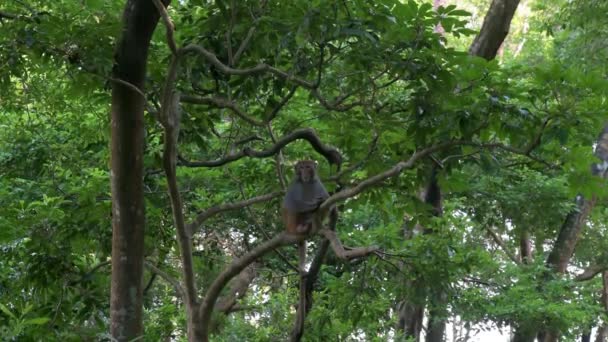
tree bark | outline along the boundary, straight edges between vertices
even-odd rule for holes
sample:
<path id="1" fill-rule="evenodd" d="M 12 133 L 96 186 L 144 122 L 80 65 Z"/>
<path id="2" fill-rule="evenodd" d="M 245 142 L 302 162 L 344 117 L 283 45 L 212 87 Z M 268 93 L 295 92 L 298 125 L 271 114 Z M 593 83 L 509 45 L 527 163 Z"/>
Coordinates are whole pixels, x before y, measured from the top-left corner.
<path id="1" fill-rule="evenodd" d="M 565 273 L 570 259 L 573 253 L 587 218 L 596 202 L 595 197 L 589 200 L 585 199 L 582 195 L 578 195 L 575 200 L 576 204 L 575 208 L 568 214 L 561 228 L 557 239 L 547 259 L 546 263 L 554 272 L 561 273 Z"/>
<path id="2" fill-rule="evenodd" d="M 604 271 L 602 274 L 603 286 L 602 294 L 601 298 L 603 307 L 606 313 L 608 313 L 608 271 Z M 604 321 L 598 329 L 596 336 L 595 342 L 606 342 L 608 335 L 608 324 Z"/>
<path id="3" fill-rule="evenodd" d="M 134 89 L 121 82 L 114 82 L 112 92 L 111 117 L 111 170 L 112 216 L 113 235 L 112 240 L 112 275 L 110 317 L 110 334 L 118 341 L 128 341 L 141 338 L 143 334 L 143 324 L 142 313 L 143 255 L 145 216 L 143 190 L 144 98 Z M 151 0 L 128 0 L 123 13 L 123 29 L 116 45 L 113 78 L 123 81 L 141 90 L 144 85 L 148 50 L 152 34 L 158 22 L 159 15 Z"/>
<path id="4" fill-rule="evenodd" d="M 522 231 L 520 237 L 520 253 L 521 263 L 524 264 L 530 264 L 532 261 L 532 248 L 530 240 L 530 235 L 528 231 Z"/>
<path id="5" fill-rule="evenodd" d="M 494 59 L 499 49 L 503 43 L 509 31 L 511 21 L 518 6 L 520 0 L 493 0 L 485 17 L 481 30 L 474 40 L 469 50 L 470 55 L 478 56 L 488 60 Z"/>

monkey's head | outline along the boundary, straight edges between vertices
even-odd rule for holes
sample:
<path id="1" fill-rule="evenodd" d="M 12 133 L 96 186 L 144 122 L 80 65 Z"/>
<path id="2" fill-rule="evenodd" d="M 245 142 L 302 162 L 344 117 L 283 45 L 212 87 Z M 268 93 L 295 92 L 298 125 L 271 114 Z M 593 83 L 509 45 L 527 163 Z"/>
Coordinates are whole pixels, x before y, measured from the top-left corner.
<path id="1" fill-rule="evenodd" d="M 297 179 L 301 182 L 306 183 L 313 182 L 316 178 L 316 172 L 317 162 L 312 160 L 303 160 L 297 162 L 295 166 L 295 171 Z"/>

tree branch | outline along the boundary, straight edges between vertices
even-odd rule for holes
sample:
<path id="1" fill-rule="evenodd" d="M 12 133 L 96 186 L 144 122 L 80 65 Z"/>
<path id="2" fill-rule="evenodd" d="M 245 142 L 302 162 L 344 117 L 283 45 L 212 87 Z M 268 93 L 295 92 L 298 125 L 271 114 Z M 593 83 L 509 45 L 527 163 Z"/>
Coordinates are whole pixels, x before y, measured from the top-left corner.
<path id="1" fill-rule="evenodd" d="M 384 172 L 368 178 L 352 188 L 348 188 L 338 192 L 329 197 L 326 201 L 321 204 L 319 208 L 319 212 L 321 216 L 325 216 L 324 214 L 334 205 L 339 202 L 355 196 L 367 189 L 401 173 L 404 170 L 413 168 L 416 162 L 434 152 L 447 148 L 465 144 L 463 141 L 456 140 L 441 143 L 425 148 L 414 153 L 412 155 L 408 160 L 400 162 Z"/>
<path id="2" fill-rule="evenodd" d="M 324 237 L 328 239 L 331 245 L 332 249 L 338 258 L 345 260 L 349 260 L 370 255 L 377 251 L 380 248 L 377 246 L 361 247 L 345 249 L 340 240 L 334 231 L 327 229 L 322 229 L 320 232 Z"/>
<path id="3" fill-rule="evenodd" d="M 263 243 L 252 250 L 240 258 L 233 261 L 232 264 L 224 269 L 213 282 L 209 288 L 203 301 L 199 309 L 199 315 L 201 324 L 200 328 L 205 341 L 208 341 L 209 329 L 211 315 L 216 302 L 221 291 L 230 280 L 241 272 L 245 268 L 262 256 L 268 252 L 279 246 L 295 243 L 304 238 L 297 236 L 284 233 L 280 233 L 273 238 Z"/>
<path id="4" fill-rule="evenodd" d="M 183 266 L 182 270 L 184 278 L 185 290 L 185 295 L 184 300 L 190 308 L 197 304 L 198 300 L 193 265 L 192 248 L 185 223 L 182 202 L 176 175 L 176 167 L 178 151 L 177 141 L 178 142 L 181 114 L 179 106 L 179 95 L 174 88 L 177 76 L 177 72 L 179 64 L 179 55 L 173 56 L 163 91 L 163 97 L 161 103 L 160 120 L 164 130 L 163 168 L 165 172 L 166 176 L 174 223 Z"/>
<path id="5" fill-rule="evenodd" d="M 240 209 L 258 203 L 268 201 L 277 197 L 278 197 L 284 193 L 283 191 L 279 191 L 255 197 L 245 200 L 233 203 L 227 203 L 219 205 L 209 208 L 202 212 L 198 214 L 196 218 L 189 224 L 187 230 L 190 237 L 194 234 L 196 229 L 205 221 L 209 218 L 222 212 Z"/>
<path id="6" fill-rule="evenodd" d="M 342 157 L 339 151 L 333 147 L 324 144 L 313 129 L 309 128 L 296 130 L 278 140 L 276 144 L 265 150 L 257 151 L 247 147 L 238 152 L 230 154 L 220 159 L 209 161 L 201 161 L 193 162 L 180 158 L 181 165 L 189 167 L 218 167 L 245 157 L 264 158 L 271 156 L 277 153 L 288 144 L 296 140 L 307 140 L 315 150 L 326 158 L 330 164 L 340 165 L 342 161 Z"/>
<path id="7" fill-rule="evenodd" d="M 502 239 L 490 226 L 486 225 L 485 228 L 491 236 L 495 242 L 510 259 L 516 264 L 521 264 L 520 260 L 508 249 L 506 245 Z"/>
<path id="8" fill-rule="evenodd" d="M 574 279 L 576 281 L 585 281 L 593 279 L 596 275 L 604 271 L 608 270 L 608 266 L 607 265 L 603 265 L 595 264 L 597 265 L 592 265 L 586 269 L 581 274 L 577 275 Z"/>
<path id="9" fill-rule="evenodd" d="M 183 289 L 178 280 L 174 278 L 167 273 L 163 271 L 150 262 L 149 261 L 145 261 L 145 265 L 152 273 L 156 274 L 173 286 L 176 292 L 182 299 L 183 300 L 185 300 L 186 296 L 184 289 Z"/>
<path id="10" fill-rule="evenodd" d="M 166 28 L 166 35 L 167 43 L 173 55 L 178 55 L 178 50 L 174 38 L 174 30 L 175 28 L 173 23 L 170 18 L 166 8 L 160 0 L 152 0 L 154 4 L 158 10 L 161 18 Z"/>
<path id="11" fill-rule="evenodd" d="M 227 294 L 219 298 L 215 306 L 216 310 L 225 314 L 232 312 L 236 304 L 237 300 L 244 297 L 251 283 L 257 275 L 256 265 L 255 263 L 250 265 L 242 271 L 239 274 L 233 281 Z"/>
<path id="12" fill-rule="evenodd" d="M 181 97 L 181 101 L 187 103 L 208 105 L 220 108 L 227 108 L 229 109 L 240 118 L 252 125 L 255 126 L 261 127 L 265 125 L 265 122 L 259 121 L 255 119 L 249 115 L 239 108 L 237 104 L 230 100 L 224 98 L 214 97 L 201 97 L 185 95 Z"/>

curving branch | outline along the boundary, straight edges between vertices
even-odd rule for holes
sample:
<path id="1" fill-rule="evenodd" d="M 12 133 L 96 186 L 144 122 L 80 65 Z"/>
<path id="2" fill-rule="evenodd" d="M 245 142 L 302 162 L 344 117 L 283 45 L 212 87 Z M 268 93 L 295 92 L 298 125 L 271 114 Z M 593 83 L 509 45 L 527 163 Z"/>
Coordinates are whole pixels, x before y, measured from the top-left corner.
<path id="1" fill-rule="evenodd" d="M 202 97 L 186 95 L 181 96 L 181 101 L 184 102 L 194 104 L 200 104 L 212 106 L 219 108 L 225 108 L 229 109 L 240 118 L 252 125 L 260 127 L 265 125 L 265 122 L 259 121 L 255 119 L 242 110 L 236 103 L 230 100 L 225 98 L 215 97 Z"/>
<path id="2" fill-rule="evenodd" d="M 584 270 L 581 274 L 577 275 L 574 279 L 576 281 L 585 281 L 593 279 L 596 275 L 608 269 L 608 266 L 604 265 L 591 265 L 591 266 Z"/>
<path id="3" fill-rule="evenodd" d="M 166 35 L 167 43 L 173 55 L 177 55 L 178 51 L 176 43 L 175 44 L 174 33 L 175 27 L 168 13 L 166 8 L 160 0 L 152 0 L 154 4 L 159 12 L 161 18 L 166 28 Z"/>
<path id="4" fill-rule="evenodd" d="M 320 215 L 322 216 L 333 206 L 339 202 L 355 196 L 362 192 L 368 188 L 381 183 L 390 178 L 398 175 L 404 170 L 413 168 L 416 162 L 434 152 L 447 148 L 464 144 L 465 142 L 458 140 L 449 141 L 441 143 L 422 149 L 417 152 L 413 153 L 409 159 L 398 163 L 386 171 L 371 177 L 363 181 L 354 187 L 345 189 L 334 194 L 322 203 L 319 208 Z"/>
<path id="5" fill-rule="evenodd" d="M 163 271 L 150 262 L 146 260 L 144 264 L 152 273 L 156 274 L 173 286 L 176 292 L 180 297 L 180 298 L 184 300 L 186 298 L 184 289 L 183 288 L 180 284 L 178 280 L 171 276 L 167 273 Z"/>
<path id="6" fill-rule="evenodd" d="M 257 151 L 247 147 L 238 152 L 229 154 L 222 158 L 209 161 L 198 161 L 194 162 L 188 161 L 180 157 L 180 164 L 189 167 L 218 167 L 245 157 L 264 158 L 272 156 L 279 152 L 283 147 L 296 140 L 307 140 L 315 150 L 326 158 L 330 164 L 341 165 L 342 157 L 339 151 L 335 148 L 324 144 L 313 129 L 309 128 L 296 130 L 278 140 L 276 144 L 265 150 Z"/>
<path id="7" fill-rule="evenodd" d="M 257 203 L 268 201 L 280 196 L 285 192 L 281 191 L 271 193 L 262 195 L 245 200 L 233 203 L 228 203 L 219 205 L 209 208 L 202 212 L 198 214 L 196 218 L 192 222 L 188 224 L 187 231 L 190 237 L 194 234 L 196 229 L 202 225 L 202 223 L 211 217 L 220 213 L 233 210 L 241 209 Z"/>
<path id="8" fill-rule="evenodd" d="M 291 235 L 283 232 L 278 234 L 274 238 L 263 243 L 238 259 L 235 259 L 232 264 L 224 269 L 213 282 L 207 291 L 204 299 L 199 308 L 200 326 L 201 332 L 203 337 L 203 341 L 208 341 L 209 329 L 210 322 L 213 309 L 221 291 L 229 281 L 240 273 L 244 269 L 266 253 L 280 246 L 295 243 L 306 237 Z"/>
<path id="9" fill-rule="evenodd" d="M 319 232 L 330 242 L 332 249 L 338 258 L 345 260 L 349 260 L 353 259 L 367 256 L 374 253 L 380 249 L 378 246 L 359 247 L 353 248 L 346 248 L 344 247 L 334 231 L 327 229 L 323 229 Z"/>

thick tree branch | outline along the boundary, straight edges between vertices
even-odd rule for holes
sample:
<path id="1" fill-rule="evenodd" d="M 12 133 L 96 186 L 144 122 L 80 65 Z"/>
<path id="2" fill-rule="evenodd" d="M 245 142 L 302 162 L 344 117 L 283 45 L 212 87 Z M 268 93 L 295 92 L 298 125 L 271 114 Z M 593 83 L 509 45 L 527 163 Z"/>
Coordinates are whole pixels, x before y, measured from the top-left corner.
<path id="1" fill-rule="evenodd" d="M 201 329 L 204 342 L 208 342 L 209 328 L 211 315 L 216 302 L 221 291 L 229 281 L 237 275 L 244 269 L 256 260 L 268 252 L 280 246 L 294 243 L 304 238 L 284 233 L 280 233 L 272 239 L 265 242 L 255 248 L 240 258 L 235 260 L 218 275 L 209 288 L 199 310 L 199 315 L 201 322 Z"/>
<path id="2" fill-rule="evenodd" d="M 225 314 L 228 314 L 234 310 L 237 300 L 244 297 L 251 283 L 257 275 L 256 265 L 254 262 L 238 274 L 232 282 L 232 284 L 227 294 L 218 299 L 214 309 Z"/>
<path id="3" fill-rule="evenodd" d="M 0 19 L 8 19 L 12 20 L 20 18 L 20 16 L 15 14 L 8 13 L 3 11 L 0 11 Z"/>
<path id="4" fill-rule="evenodd" d="M 307 140 L 315 150 L 326 158 L 330 164 L 335 164 L 340 165 L 342 161 L 342 157 L 339 151 L 333 147 L 324 144 L 313 129 L 309 128 L 296 130 L 278 140 L 276 144 L 265 150 L 257 151 L 247 147 L 238 152 L 230 154 L 220 159 L 209 161 L 201 161 L 193 162 L 180 158 L 181 165 L 189 167 L 218 167 L 245 157 L 264 158 L 269 157 L 279 152 L 283 147 L 296 140 Z"/>
<path id="5" fill-rule="evenodd" d="M 574 280 L 579 281 L 585 281 L 593 279 L 596 275 L 607 270 L 608 270 L 608 265 L 604 265 L 596 264 L 597 265 L 592 265 L 586 269 L 580 274 L 575 277 Z"/>

